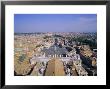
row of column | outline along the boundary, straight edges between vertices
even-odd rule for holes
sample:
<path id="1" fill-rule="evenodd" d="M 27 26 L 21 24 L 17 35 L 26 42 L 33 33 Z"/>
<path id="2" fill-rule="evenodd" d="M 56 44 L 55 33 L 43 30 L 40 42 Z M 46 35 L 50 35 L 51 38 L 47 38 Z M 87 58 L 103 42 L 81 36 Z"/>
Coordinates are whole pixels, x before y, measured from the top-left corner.
<path id="1" fill-rule="evenodd" d="M 58 55 L 54 54 L 56 55 L 50 55 L 47 57 L 53 57 L 54 58 L 59 57 L 63 57 L 63 55 Z M 45 52 L 43 56 L 45 57 Z M 66 57 L 68 57 L 67 54 Z"/>

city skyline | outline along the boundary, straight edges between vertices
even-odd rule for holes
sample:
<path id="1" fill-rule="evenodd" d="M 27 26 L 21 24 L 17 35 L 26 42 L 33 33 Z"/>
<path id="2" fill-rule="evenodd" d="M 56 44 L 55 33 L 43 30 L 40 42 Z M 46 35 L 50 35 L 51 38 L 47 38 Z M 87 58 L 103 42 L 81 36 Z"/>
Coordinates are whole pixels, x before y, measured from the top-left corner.
<path id="1" fill-rule="evenodd" d="M 95 14 L 15 14 L 14 17 L 14 29 L 15 33 L 27 33 L 42 32 L 97 32 L 97 15 Z"/>

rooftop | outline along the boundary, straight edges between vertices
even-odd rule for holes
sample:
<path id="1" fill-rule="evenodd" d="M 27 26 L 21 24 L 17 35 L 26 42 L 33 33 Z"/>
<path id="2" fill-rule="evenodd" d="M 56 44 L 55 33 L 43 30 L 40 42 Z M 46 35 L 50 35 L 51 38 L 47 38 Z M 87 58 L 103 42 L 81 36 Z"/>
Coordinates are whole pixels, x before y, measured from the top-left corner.
<path id="1" fill-rule="evenodd" d="M 64 67 L 63 66 L 63 62 L 61 60 L 57 59 L 53 59 L 49 61 L 47 67 L 46 71 L 45 76 L 65 76 Z"/>

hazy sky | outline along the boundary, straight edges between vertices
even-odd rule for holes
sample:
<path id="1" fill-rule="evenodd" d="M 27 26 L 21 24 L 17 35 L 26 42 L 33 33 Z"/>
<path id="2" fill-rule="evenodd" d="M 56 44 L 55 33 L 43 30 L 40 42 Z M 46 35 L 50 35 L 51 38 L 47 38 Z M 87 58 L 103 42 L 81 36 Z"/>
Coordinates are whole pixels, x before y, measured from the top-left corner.
<path id="1" fill-rule="evenodd" d="M 22 33 L 37 32 L 96 32 L 97 30 L 97 15 L 95 14 L 15 14 L 14 17 L 14 29 L 17 34 L 17 32 Z"/>

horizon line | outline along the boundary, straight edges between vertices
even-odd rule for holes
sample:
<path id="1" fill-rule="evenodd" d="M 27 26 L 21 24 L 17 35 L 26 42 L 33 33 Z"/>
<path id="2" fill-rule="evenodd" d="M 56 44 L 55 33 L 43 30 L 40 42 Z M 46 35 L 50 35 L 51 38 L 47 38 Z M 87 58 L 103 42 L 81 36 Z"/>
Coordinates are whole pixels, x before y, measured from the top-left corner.
<path id="1" fill-rule="evenodd" d="M 95 32 L 13 32 L 16 33 L 98 33 L 94 31 Z"/>

